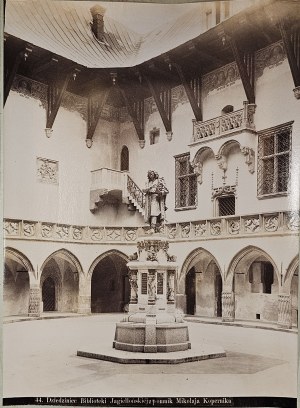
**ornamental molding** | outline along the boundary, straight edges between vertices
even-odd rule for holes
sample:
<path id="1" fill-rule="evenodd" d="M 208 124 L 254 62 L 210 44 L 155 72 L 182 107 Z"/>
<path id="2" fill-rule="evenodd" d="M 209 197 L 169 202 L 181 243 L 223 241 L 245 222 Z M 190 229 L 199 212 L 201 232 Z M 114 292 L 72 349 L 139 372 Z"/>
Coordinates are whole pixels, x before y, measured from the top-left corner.
<path id="1" fill-rule="evenodd" d="M 224 185 L 224 186 L 213 188 L 212 193 L 212 199 L 213 199 L 220 196 L 228 195 L 232 195 L 232 194 L 236 195 L 236 185 Z"/>
<path id="2" fill-rule="evenodd" d="M 282 40 L 272 44 L 266 47 L 259 50 L 255 53 L 255 73 L 256 79 L 263 75 L 264 70 L 267 68 L 271 69 L 278 66 L 283 63 L 283 62 L 287 57 Z"/>
<path id="3" fill-rule="evenodd" d="M 37 180 L 40 182 L 52 184 L 58 184 L 58 161 L 56 161 L 44 158 L 37 157 L 36 161 L 37 169 Z"/>
<path id="4" fill-rule="evenodd" d="M 240 80 L 240 77 L 237 65 L 235 62 L 232 62 L 203 76 L 202 79 L 202 87 L 203 97 L 205 97 L 211 92 L 215 90 L 219 91 L 225 88 L 234 84 L 238 80 Z"/>

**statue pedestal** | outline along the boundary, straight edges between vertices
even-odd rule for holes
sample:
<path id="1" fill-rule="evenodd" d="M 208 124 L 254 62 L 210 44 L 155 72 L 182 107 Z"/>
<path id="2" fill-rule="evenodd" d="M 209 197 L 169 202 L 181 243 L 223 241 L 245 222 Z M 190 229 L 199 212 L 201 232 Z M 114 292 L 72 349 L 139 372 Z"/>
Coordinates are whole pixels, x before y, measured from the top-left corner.
<path id="1" fill-rule="evenodd" d="M 131 296 L 128 313 L 121 323 L 117 323 L 113 345 L 114 349 L 136 352 L 152 353 L 188 350 L 191 346 L 189 339 L 187 323 L 184 323 L 182 314 L 178 313 L 175 308 L 175 283 L 177 266 L 175 257 L 168 254 L 169 243 L 165 236 L 157 234 L 142 237 L 137 244 L 137 252 L 131 261 L 127 265 L 129 269 L 129 278 L 131 286 Z"/>

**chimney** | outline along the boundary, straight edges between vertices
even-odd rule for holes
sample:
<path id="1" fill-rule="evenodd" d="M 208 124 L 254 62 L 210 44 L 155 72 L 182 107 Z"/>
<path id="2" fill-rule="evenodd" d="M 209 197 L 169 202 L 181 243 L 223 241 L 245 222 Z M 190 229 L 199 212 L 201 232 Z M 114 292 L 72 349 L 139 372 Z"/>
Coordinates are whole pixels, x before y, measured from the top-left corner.
<path id="1" fill-rule="evenodd" d="M 95 36 L 99 41 L 103 41 L 104 27 L 104 16 L 106 9 L 103 7 L 99 5 L 94 5 L 90 10 L 91 13 L 93 18 L 92 26 L 92 30 Z"/>

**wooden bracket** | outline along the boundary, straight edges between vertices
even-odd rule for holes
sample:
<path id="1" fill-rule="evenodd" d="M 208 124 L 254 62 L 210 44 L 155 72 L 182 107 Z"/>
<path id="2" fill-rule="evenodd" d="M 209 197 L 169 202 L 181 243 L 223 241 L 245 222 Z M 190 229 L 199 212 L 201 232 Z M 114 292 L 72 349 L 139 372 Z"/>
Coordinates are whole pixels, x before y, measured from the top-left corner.
<path id="1" fill-rule="evenodd" d="M 242 53 L 239 48 L 236 40 L 232 34 L 228 37 L 231 47 L 239 72 L 245 92 L 249 103 L 255 103 L 254 79 L 254 57 L 252 53 L 248 54 Z"/>
<path id="2" fill-rule="evenodd" d="M 86 140 L 90 139 L 91 141 L 93 137 L 99 120 L 105 104 L 108 98 L 111 88 L 112 87 L 108 88 L 100 95 L 93 97 L 90 96 L 88 99 L 88 110 L 87 131 L 87 135 Z"/>
<path id="3" fill-rule="evenodd" d="M 52 129 L 52 128 L 60 106 L 65 92 L 68 86 L 70 79 L 77 73 L 75 72 L 80 70 L 75 68 L 67 73 L 62 83 L 58 84 L 57 81 L 52 83 L 48 85 L 48 97 L 47 116 L 46 129 Z"/>
<path id="4" fill-rule="evenodd" d="M 3 100 L 4 102 L 4 106 L 5 104 L 7 99 L 13 83 L 16 74 L 21 63 L 24 58 L 25 61 L 28 57 L 30 52 L 32 52 L 32 51 L 29 47 L 25 47 L 24 49 L 20 51 L 15 55 L 13 63 L 6 78 L 5 77 L 4 96 Z"/>
<path id="5" fill-rule="evenodd" d="M 34 75 L 34 76 L 44 71 L 53 66 L 53 65 L 58 63 L 58 58 L 57 58 L 54 56 L 49 57 L 49 55 L 47 58 L 34 65 L 34 66 L 32 69 L 32 75 Z"/>
<path id="6" fill-rule="evenodd" d="M 160 92 L 158 90 L 154 84 L 146 74 L 142 74 L 150 90 L 152 96 L 155 102 L 159 112 L 165 128 L 166 132 L 170 133 L 172 132 L 171 117 L 171 89 L 167 89 Z"/>
<path id="7" fill-rule="evenodd" d="M 132 102 L 132 99 L 129 92 L 128 88 L 120 87 L 122 86 L 118 85 L 118 88 L 123 98 L 128 112 L 131 117 L 133 123 L 138 136 L 138 139 L 143 141 L 145 140 L 144 129 L 144 100 Z"/>
<path id="8" fill-rule="evenodd" d="M 198 102 L 194 91 L 191 87 L 187 80 L 182 68 L 179 64 L 175 63 L 171 63 L 176 69 L 182 84 L 184 87 L 187 96 L 194 114 L 195 116 L 196 121 L 202 121 L 202 120 L 201 97 L 199 101 Z"/>
<path id="9" fill-rule="evenodd" d="M 283 19 L 279 18 L 277 22 L 277 25 L 279 29 L 287 56 L 288 61 L 293 79 L 295 87 L 300 87 L 300 60 L 299 62 L 300 55 L 299 42 L 298 45 L 298 50 L 296 45 L 297 43 L 297 38 L 289 33 L 285 22 Z M 296 55 L 296 50 L 298 51 Z"/>

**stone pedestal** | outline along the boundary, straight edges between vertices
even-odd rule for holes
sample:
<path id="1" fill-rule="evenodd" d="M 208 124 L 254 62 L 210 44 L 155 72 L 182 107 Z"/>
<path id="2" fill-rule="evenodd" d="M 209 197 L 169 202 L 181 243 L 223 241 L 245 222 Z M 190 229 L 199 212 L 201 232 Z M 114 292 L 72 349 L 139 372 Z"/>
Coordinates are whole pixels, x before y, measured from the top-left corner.
<path id="1" fill-rule="evenodd" d="M 292 312 L 291 295 L 287 294 L 279 294 L 278 297 L 278 326 L 284 328 L 292 328 Z"/>
<path id="2" fill-rule="evenodd" d="M 234 321 L 235 315 L 235 304 L 234 293 L 232 292 L 222 292 L 222 320 L 225 321 Z"/>
<path id="3" fill-rule="evenodd" d="M 129 310 L 122 322 L 116 325 L 115 338 L 112 346 L 118 350 L 134 351 L 138 352 L 151 353 L 188 350 L 190 346 L 188 327 L 183 321 L 183 316 L 175 310 L 175 283 L 177 266 L 175 257 L 168 254 L 169 244 L 165 236 L 158 234 L 151 234 L 140 239 L 137 244 L 137 252 L 128 263 L 129 273 L 129 279 L 131 287 Z"/>

